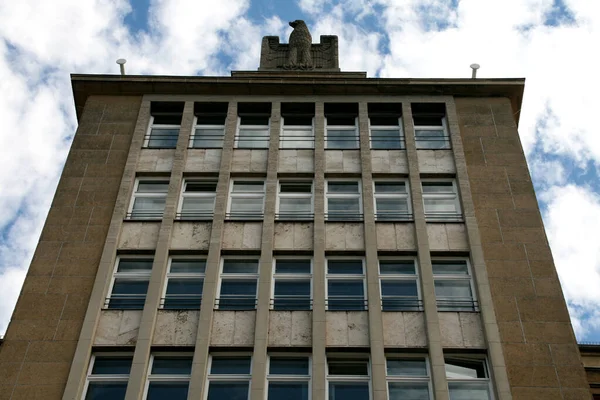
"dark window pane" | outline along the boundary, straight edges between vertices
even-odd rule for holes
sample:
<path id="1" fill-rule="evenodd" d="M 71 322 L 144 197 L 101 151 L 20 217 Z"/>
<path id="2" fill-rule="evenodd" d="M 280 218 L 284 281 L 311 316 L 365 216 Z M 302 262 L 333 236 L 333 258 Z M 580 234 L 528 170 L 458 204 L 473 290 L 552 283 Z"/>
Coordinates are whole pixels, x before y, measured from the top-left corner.
<path id="1" fill-rule="evenodd" d="M 334 116 L 327 116 L 327 125 L 332 126 L 355 126 L 356 122 L 356 118 L 354 115 L 346 116 L 341 116 L 343 115 L 338 116 L 332 115 Z"/>
<path id="2" fill-rule="evenodd" d="M 428 374 L 425 360 L 417 360 L 419 359 L 412 360 L 387 359 L 387 373 L 389 376 L 393 376 L 426 377 Z"/>
<path id="3" fill-rule="evenodd" d="M 380 260 L 379 262 L 380 274 L 392 274 L 411 275 L 415 275 L 415 265 L 414 261 L 410 260 Z"/>
<path id="4" fill-rule="evenodd" d="M 221 286 L 221 296 L 228 295 L 250 295 L 254 296 L 256 293 L 256 287 L 257 283 L 256 279 L 241 280 L 227 279 L 222 281 Z"/>
<path id="5" fill-rule="evenodd" d="M 123 258 L 119 260 L 118 269 L 117 267 L 118 272 L 133 272 L 148 271 L 148 272 L 152 269 L 153 259 L 128 259 Z"/>
<path id="6" fill-rule="evenodd" d="M 489 387 L 487 382 L 450 382 L 448 383 L 450 395 L 450 400 L 490 400 Z"/>
<path id="7" fill-rule="evenodd" d="M 99 356 L 95 358 L 94 364 L 92 370 L 92 375 L 128 375 L 130 372 L 132 361 L 132 357 L 101 357 Z"/>
<path id="8" fill-rule="evenodd" d="M 427 400 L 431 398 L 430 395 L 428 383 L 412 382 L 391 382 L 388 384 L 389 390 L 389 400 Z"/>
<path id="9" fill-rule="evenodd" d="M 228 259 L 224 260 L 223 269 L 223 273 L 233 273 L 237 274 L 254 273 L 258 273 L 258 260 L 240 260 Z"/>
<path id="10" fill-rule="evenodd" d="M 154 125 L 180 125 L 182 117 L 182 114 L 178 113 L 175 113 L 171 114 L 154 115 L 153 124 Z"/>
<path id="11" fill-rule="evenodd" d="M 312 193 L 312 183 L 308 182 L 282 182 L 280 185 L 280 193 Z"/>
<path id="12" fill-rule="evenodd" d="M 192 357 L 155 357 L 153 362 L 151 374 L 189 375 L 191 373 L 192 361 Z"/>
<path id="13" fill-rule="evenodd" d="M 223 144 L 224 129 L 220 128 L 196 128 L 193 140 L 192 146 L 195 148 L 221 148 Z"/>
<path id="14" fill-rule="evenodd" d="M 148 390 L 148 394 L 145 400 L 187 400 L 189 382 L 150 382 Z"/>
<path id="15" fill-rule="evenodd" d="M 327 189 L 328 193 L 344 193 L 359 194 L 359 186 L 358 182 L 328 182 Z"/>
<path id="16" fill-rule="evenodd" d="M 364 376 L 368 375 L 368 362 L 365 360 L 328 360 L 328 375 L 343 375 Z"/>
<path id="17" fill-rule="evenodd" d="M 268 125 L 269 123 L 269 116 L 267 115 L 245 115 L 240 117 L 240 125 Z"/>
<path id="18" fill-rule="evenodd" d="M 140 193 L 167 193 L 169 183 L 166 181 L 141 181 L 138 183 L 137 192 Z"/>
<path id="19" fill-rule="evenodd" d="M 268 389 L 268 400 L 306 400 L 309 398 L 308 389 L 308 382 L 270 382 Z"/>
<path id="20" fill-rule="evenodd" d="M 173 259 L 171 263 L 170 272 L 173 273 L 204 273 L 206 264 L 206 260 L 202 259 L 201 260 L 185 259 Z"/>
<path id="21" fill-rule="evenodd" d="M 284 116 L 284 126 L 312 126 L 312 121 L 313 117 L 311 116 Z"/>
<path id="22" fill-rule="evenodd" d="M 309 361 L 307 357 L 285 358 L 271 357 L 270 360 L 269 374 L 278 375 L 309 375 Z"/>
<path id="23" fill-rule="evenodd" d="M 375 184 L 375 194 L 388 193 L 398 193 L 405 194 L 407 193 L 406 186 L 405 182 L 379 182 Z"/>
<path id="24" fill-rule="evenodd" d="M 369 121 L 370 119 L 370 125 L 373 126 L 395 126 L 399 125 L 399 120 L 398 116 L 387 116 L 383 115 L 381 116 L 370 116 Z"/>
<path id="25" fill-rule="evenodd" d="M 453 182 L 423 182 L 422 187 L 423 193 L 450 193 L 454 194 Z"/>
<path id="26" fill-rule="evenodd" d="M 85 400 L 120 400 L 125 399 L 125 395 L 127 387 L 127 382 L 89 382 L 88 388 Z"/>
<path id="27" fill-rule="evenodd" d="M 397 296 L 412 297 L 416 298 L 418 296 L 417 289 L 416 281 L 404 280 L 385 280 L 381 282 L 382 296 Z"/>
<path id="28" fill-rule="evenodd" d="M 442 123 L 443 115 L 414 115 L 413 117 L 415 127 L 416 126 L 442 126 Z"/>
<path id="29" fill-rule="evenodd" d="M 112 291 L 112 295 L 119 294 L 146 294 L 149 282 L 148 280 L 138 280 L 120 279 L 116 279 Z"/>
<path id="30" fill-rule="evenodd" d="M 246 381 L 242 382 L 216 382 L 214 381 L 209 384 L 208 396 L 207 400 L 248 400 L 249 382 Z"/>
<path id="31" fill-rule="evenodd" d="M 183 295 L 187 294 L 196 295 L 201 295 L 203 286 L 203 279 L 189 278 L 170 278 L 168 282 L 166 293 L 168 297 L 168 295 Z"/>
<path id="32" fill-rule="evenodd" d="M 311 270 L 311 260 L 296 260 L 278 259 L 276 262 L 275 272 L 278 274 L 309 274 Z"/>
<path id="33" fill-rule="evenodd" d="M 468 275 L 468 269 L 466 261 L 446 261 L 432 260 L 433 274 L 454 275 Z"/>
<path id="34" fill-rule="evenodd" d="M 276 280 L 274 287 L 274 292 L 276 297 L 281 296 L 310 296 L 310 281 L 290 280 Z"/>
<path id="35" fill-rule="evenodd" d="M 363 274 L 363 264 L 362 260 L 327 260 L 327 274 Z"/>
<path id="36" fill-rule="evenodd" d="M 206 115 L 200 114 L 198 115 L 197 116 L 197 125 L 224 125 L 225 123 L 226 118 L 226 114 L 218 115 Z"/>
<path id="37" fill-rule="evenodd" d="M 329 382 L 329 400 L 369 400 L 369 386 L 367 382 Z"/>
<path id="38" fill-rule="evenodd" d="M 175 148 L 178 140 L 179 128 L 175 129 L 163 129 L 153 128 L 148 139 L 148 148 Z"/>
<path id="39" fill-rule="evenodd" d="M 251 362 L 251 357 L 213 357 L 212 360 L 210 373 L 217 375 L 243 375 L 250 374 Z"/>

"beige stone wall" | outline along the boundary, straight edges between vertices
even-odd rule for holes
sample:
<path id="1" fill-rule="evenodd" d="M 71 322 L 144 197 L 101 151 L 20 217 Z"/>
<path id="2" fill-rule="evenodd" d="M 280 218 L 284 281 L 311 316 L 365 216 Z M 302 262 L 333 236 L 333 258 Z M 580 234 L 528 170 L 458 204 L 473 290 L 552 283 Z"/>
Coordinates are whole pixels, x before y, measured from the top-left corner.
<path id="1" fill-rule="evenodd" d="M 479 98 L 475 99 L 457 98 L 456 105 L 475 211 L 480 231 L 484 256 L 510 384 L 514 400 L 547 399 L 590 399 L 590 394 L 566 306 L 545 234 L 533 187 L 519 138 L 510 102 L 503 98 Z"/>
<path id="2" fill-rule="evenodd" d="M 3 344 L 0 348 L 0 399 L 61 399 L 73 357 L 111 219 L 141 102 L 141 97 L 105 97 L 95 96 L 88 99 L 43 230 Z"/>

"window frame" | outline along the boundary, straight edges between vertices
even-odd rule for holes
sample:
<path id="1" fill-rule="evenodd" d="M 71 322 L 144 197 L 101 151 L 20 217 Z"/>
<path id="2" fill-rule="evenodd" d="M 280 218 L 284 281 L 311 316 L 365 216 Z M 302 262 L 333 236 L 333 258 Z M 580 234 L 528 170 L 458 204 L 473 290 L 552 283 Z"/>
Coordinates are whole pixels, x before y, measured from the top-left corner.
<path id="1" fill-rule="evenodd" d="M 274 256 L 273 261 L 271 285 L 271 290 L 272 296 L 270 308 L 271 310 L 280 311 L 297 311 L 295 310 L 307 311 L 312 310 L 313 300 L 313 288 L 314 266 L 314 261 L 312 257 L 294 256 Z M 277 309 L 276 302 L 277 298 L 275 292 L 275 284 L 277 280 L 292 281 L 307 280 L 308 278 L 310 286 L 309 301 L 309 308 L 285 308 Z M 310 273 L 306 274 L 294 273 L 296 274 L 277 274 L 276 270 L 277 260 L 308 260 L 310 264 Z"/>
<path id="2" fill-rule="evenodd" d="M 326 311 L 368 311 L 369 308 L 366 277 L 367 276 L 366 269 L 366 262 L 363 256 L 358 257 L 346 256 L 325 256 L 325 266 L 324 270 L 325 276 L 325 307 Z M 335 309 L 330 309 L 329 288 L 329 279 L 336 280 L 356 281 L 362 279 L 363 289 L 362 309 L 355 308 Z M 362 274 L 330 274 L 328 271 L 328 266 L 329 260 L 337 261 L 350 260 L 355 261 L 360 260 L 362 264 Z M 350 301 L 359 301 L 361 300 L 356 300 L 350 299 Z"/>
<path id="3" fill-rule="evenodd" d="M 369 138 L 370 150 L 406 150 L 406 145 L 404 129 L 402 116 L 398 117 L 398 126 L 390 125 L 371 125 L 371 117 L 370 114 L 368 120 Z M 392 131 L 397 130 L 399 134 L 398 139 L 399 147 L 374 147 L 373 134 L 373 130 Z"/>
<path id="4" fill-rule="evenodd" d="M 300 220 L 314 220 L 314 180 L 290 179 L 278 179 L 277 184 L 276 209 L 276 220 L 282 221 L 287 220 L 291 220 L 295 221 Z M 283 216 L 280 212 L 281 198 L 288 198 L 295 199 L 293 198 L 304 199 L 310 197 L 310 213 L 285 213 Z M 291 193 L 281 193 L 281 184 L 293 184 L 295 183 L 299 184 L 301 183 L 310 184 L 310 194 L 297 192 Z"/>
<path id="5" fill-rule="evenodd" d="M 443 178 L 441 179 L 421 179 L 421 192 L 423 199 L 423 208 L 425 216 L 427 222 L 463 222 L 463 210 L 462 210 L 460 194 L 456 180 L 453 178 Z M 428 212 L 425 201 L 427 199 L 433 199 L 439 198 L 444 200 L 453 198 L 455 207 L 458 211 L 455 213 L 446 213 Z M 425 193 L 423 189 L 423 184 L 426 183 L 430 184 L 435 183 L 448 183 L 448 181 L 452 183 L 453 196 L 448 193 L 436 194 L 438 193 Z"/>
<path id="6" fill-rule="evenodd" d="M 417 150 L 447 150 L 452 149 L 452 146 L 450 134 L 447 124 L 447 117 L 445 114 L 441 119 L 441 125 L 415 125 L 414 120 L 415 115 L 419 117 L 419 114 L 413 114 L 413 125 L 415 141 L 415 145 Z M 443 130 L 443 142 L 444 147 L 423 147 L 419 146 L 420 143 L 441 142 L 442 140 L 430 140 L 432 139 L 422 140 L 424 139 L 419 140 L 417 133 L 418 129 L 420 131 L 436 131 Z"/>
<path id="7" fill-rule="evenodd" d="M 381 310 L 384 312 L 395 312 L 418 311 L 423 311 L 423 305 L 422 303 L 423 299 L 420 284 L 419 266 L 416 257 L 404 256 L 380 256 L 377 261 L 379 286 L 381 299 Z M 395 281 L 414 281 L 417 289 L 417 296 L 414 306 L 400 306 L 390 309 L 386 309 L 384 301 L 385 299 L 382 284 L 384 280 Z M 412 261 L 415 269 L 414 275 L 390 274 L 381 274 L 381 261 Z"/>
<path id="8" fill-rule="evenodd" d="M 143 143 L 142 148 L 147 149 L 175 149 L 177 145 L 181 131 L 181 123 L 177 125 L 173 124 L 154 124 L 155 116 L 151 114 L 148 127 Z M 178 131 L 174 146 L 170 147 L 149 147 L 151 140 L 153 140 L 152 135 L 153 129 L 162 130 L 172 130 L 176 129 Z M 158 139 L 155 138 L 154 140 L 161 140 L 160 138 Z M 171 114 L 176 114 L 175 112 Z"/>
<path id="9" fill-rule="evenodd" d="M 142 400 L 146 400 L 148 395 L 151 382 L 188 382 L 188 391 L 191 378 L 191 370 L 189 375 L 163 374 L 153 374 L 151 373 L 155 357 L 178 358 L 193 358 L 193 353 L 185 352 L 180 353 L 166 352 L 152 352 L 150 358 L 147 371 Z"/>
<path id="10" fill-rule="evenodd" d="M 193 307 L 177 308 L 165 307 L 167 300 L 167 291 L 169 282 L 171 278 L 180 279 L 202 279 L 202 285 L 204 285 L 206 270 L 206 264 L 204 272 L 200 273 L 199 272 L 193 273 L 175 273 L 171 272 L 171 268 L 173 259 L 178 260 L 203 260 L 206 262 L 206 256 L 194 256 L 190 255 L 182 256 L 174 256 L 170 255 L 168 261 L 167 271 L 165 278 L 159 306 L 159 309 L 172 310 L 199 310 L 202 303 L 203 289 L 200 297 L 197 308 Z"/>
<path id="11" fill-rule="evenodd" d="M 216 203 L 217 187 L 218 181 L 214 179 L 190 178 L 184 178 L 181 187 L 176 217 L 177 220 L 212 220 L 214 217 L 214 211 Z M 212 212 L 205 215 L 202 215 L 198 213 L 184 213 L 183 208 L 185 198 L 209 198 L 213 197 L 214 201 L 213 203 Z M 186 190 L 188 183 L 215 183 L 215 190 L 212 195 L 206 194 L 210 192 L 190 192 L 186 194 Z"/>
<path id="12" fill-rule="evenodd" d="M 440 306 L 440 302 L 436 293 L 436 303 L 438 312 L 479 312 L 479 307 L 472 267 L 469 257 L 433 257 L 431 257 L 434 288 L 435 292 L 435 284 L 437 280 L 452 281 L 468 281 L 471 293 L 470 305 L 466 306 L 452 305 L 451 299 L 448 304 Z M 465 262 L 467 269 L 467 275 L 460 275 L 444 274 L 440 275 L 433 272 L 433 264 L 437 261 L 443 261 L 450 262 L 455 261 Z M 459 301 L 466 303 L 467 299 Z"/>
<path id="13" fill-rule="evenodd" d="M 285 117 L 282 116 L 281 118 L 279 146 L 280 149 L 300 149 L 311 150 L 315 148 L 315 117 L 313 116 L 311 121 L 311 125 L 285 125 Z M 291 130 L 303 130 L 310 131 L 308 136 L 285 136 L 286 127 Z M 308 143 L 308 146 L 286 146 L 285 144 L 287 141 L 292 143 L 299 142 L 304 142 Z M 294 140 L 289 138 L 302 138 L 299 140 Z"/>
<path id="14" fill-rule="evenodd" d="M 88 393 L 90 382 L 125 382 L 128 386 L 130 374 L 107 374 L 93 375 L 92 372 L 96 359 L 106 357 L 106 358 L 117 357 L 130 357 L 133 365 L 133 353 L 129 352 L 92 352 L 87 370 L 86 377 L 81 399 L 85 399 Z"/>
<path id="15" fill-rule="evenodd" d="M 326 177 L 324 191 L 325 200 L 324 205 L 325 221 L 338 222 L 356 221 L 356 222 L 364 220 L 363 201 L 363 196 L 362 183 L 360 178 L 351 178 L 345 179 L 341 178 L 327 179 Z M 343 213 L 338 217 L 331 218 L 329 214 L 329 198 L 357 198 L 359 207 L 358 215 L 354 217 L 347 213 Z M 357 193 L 337 193 L 329 194 L 329 182 L 336 183 L 347 183 L 349 182 L 356 183 L 358 189 Z"/>
<path id="16" fill-rule="evenodd" d="M 238 115 L 237 118 L 236 133 L 234 139 L 234 149 L 242 149 L 255 150 L 253 149 L 261 150 L 268 149 L 270 145 L 270 134 L 271 116 L 268 117 L 267 125 L 241 125 L 241 119 L 242 117 Z M 241 133 L 244 130 L 264 130 L 265 132 L 263 136 L 258 136 L 258 139 L 252 138 L 250 139 L 246 138 L 242 138 Z M 259 142 L 265 146 L 253 147 L 239 147 L 240 142 L 248 142 L 248 141 L 252 142 L 253 141 Z M 265 137 L 262 140 L 261 137 Z"/>
<path id="17" fill-rule="evenodd" d="M 170 178 L 152 177 L 136 177 L 134 185 L 126 215 L 126 220 L 162 220 L 164 215 L 170 182 Z M 165 206 L 160 214 L 156 212 L 144 212 L 140 215 L 134 212 L 134 204 L 137 198 L 164 198 L 165 202 Z M 166 183 L 168 189 L 164 192 L 142 192 L 138 193 L 139 185 L 144 182 Z M 146 216 L 142 214 L 148 214 Z"/>
<path id="18" fill-rule="evenodd" d="M 401 353 L 399 354 L 393 354 L 389 353 L 385 355 L 386 361 L 386 385 L 387 399 L 391 399 L 389 391 L 389 384 L 398 382 L 399 383 L 427 383 L 429 398 L 423 400 L 432 400 L 434 394 L 432 380 L 431 367 L 428 355 L 406 354 Z M 406 375 L 389 375 L 388 370 L 388 360 L 424 360 L 427 375 L 417 377 Z"/>
<path id="19" fill-rule="evenodd" d="M 355 117 L 354 126 L 348 125 L 328 125 L 328 119 L 325 115 L 325 125 L 324 148 L 326 150 L 356 150 L 360 149 L 360 138 L 359 131 L 358 116 Z M 329 144 L 329 137 L 328 133 L 330 128 L 334 130 L 354 131 L 355 140 L 351 141 L 350 139 L 346 140 L 355 144 L 355 147 L 331 147 Z"/>
<path id="20" fill-rule="evenodd" d="M 228 198 L 226 216 L 226 220 L 260 220 L 264 219 L 266 191 L 266 179 L 248 178 L 250 179 L 240 178 L 232 178 L 229 183 Z M 247 198 L 262 198 L 262 205 L 260 213 L 233 213 L 231 209 L 234 197 Z M 249 192 L 237 193 L 233 192 L 234 186 L 236 182 L 262 182 L 263 186 L 263 192 Z M 243 215 L 236 215 L 241 214 Z"/>
<path id="21" fill-rule="evenodd" d="M 225 123 L 223 125 L 209 124 L 198 124 L 198 118 L 195 114 L 193 122 L 192 131 L 188 144 L 188 149 L 222 149 L 223 147 L 226 126 Z M 196 133 L 198 129 L 222 129 L 223 133 L 220 137 L 220 139 L 205 139 L 208 140 L 214 140 L 212 141 L 220 140 L 220 146 L 211 146 L 209 147 L 201 146 L 196 147 L 195 142 L 197 137 Z"/>
<path id="22" fill-rule="evenodd" d="M 372 388 L 372 369 L 370 357 L 367 355 L 334 354 L 336 355 L 328 354 L 326 355 L 325 376 L 325 383 L 326 381 L 325 390 L 325 398 L 330 399 L 330 383 L 335 382 L 367 382 L 369 396 L 369 400 L 373 399 Z M 331 375 L 329 372 L 330 369 L 329 364 L 330 360 L 354 362 L 363 361 L 367 362 L 367 375 Z M 332 399 L 335 400 L 342 400 L 340 399 Z"/>
<path id="23" fill-rule="evenodd" d="M 485 378 L 474 378 L 466 379 L 452 378 L 448 377 L 448 374 L 446 370 L 446 377 L 448 390 L 449 394 L 452 390 L 450 389 L 451 383 L 461 383 L 466 384 L 471 383 L 480 384 L 485 382 L 488 390 L 488 400 L 493 400 L 495 399 L 492 381 L 488 359 L 485 355 L 470 355 L 449 353 L 444 355 L 445 371 L 448 360 L 460 360 L 474 362 L 478 361 L 482 363 L 486 376 Z"/>
<path id="24" fill-rule="evenodd" d="M 266 400 L 269 400 L 269 386 L 271 382 L 308 382 L 308 393 L 307 400 L 311 400 L 312 396 L 312 358 L 310 354 L 293 352 L 294 353 L 282 353 L 274 352 L 268 354 L 266 366 L 266 383 L 265 392 Z M 307 358 L 308 362 L 308 368 L 307 375 L 296 375 L 270 374 L 270 370 L 271 358 Z"/>
<path id="25" fill-rule="evenodd" d="M 260 278 L 260 256 L 222 256 L 220 260 L 218 282 L 218 288 L 216 295 L 214 308 L 215 310 L 236 311 L 252 311 L 257 309 Z M 224 279 L 246 280 L 256 280 L 256 286 L 254 298 L 254 303 L 252 307 L 238 306 L 241 308 L 237 308 L 234 306 L 225 306 L 221 305 L 221 297 L 222 285 Z M 256 261 L 257 266 L 256 273 L 251 274 L 249 273 L 234 273 L 232 274 L 223 272 L 225 261 L 229 260 L 237 260 Z"/>
<path id="26" fill-rule="evenodd" d="M 111 279 L 105 299 L 103 309 L 108 310 L 143 310 L 147 296 L 154 262 L 154 255 L 129 255 L 125 256 L 119 255 L 116 258 Z M 116 280 L 120 279 L 128 281 L 148 281 L 148 287 L 141 306 L 137 307 L 120 308 L 118 307 L 110 307 L 110 304 L 113 297 L 112 293 Z M 146 273 L 134 272 L 118 272 L 119 264 L 122 259 L 141 259 L 152 260 L 152 264 L 150 268 Z M 142 278 L 148 278 L 146 279 L 140 279 Z"/>
<path id="27" fill-rule="evenodd" d="M 250 400 L 252 391 L 252 376 L 253 358 L 252 353 L 240 352 L 215 352 L 209 354 L 207 366 L 206 378 L 205 382 L 206 388 L 204 396 L 204 400 L 209 400 L 210 383 L 213 382 L 244 381 L 248 382 L 248 400 Z M 238 357 L 248 357 L 250 360 L 250 369 L 248 374 L 211 374 L 211 371 L 214 357 L 220 357 L 224 358 L 231 357 L 231 358 Z"/>
<path id="28" fill-rule="evenodd" d="M 409 179 L 404 177 L 405 178 L 392 179 L 388 178 L 382 179 L 373 179 L 373 187 L 374 215 L 376 221 L 412 221 L 414 220 L 411 197 Z M 398 213 L 389 217 L 384 217 L 385 214 L 380 217 L 377 209 L 377 202 L 378 198 L 387 199 L 406 199 L 408 213 L 403 216 L 402 214 Z M 377 193 L 376 188 L 376 183 L 387 183 L 385 182 L 396 183 L 402 182 L 405 186 L 406 194 L 390 193 Z"/>

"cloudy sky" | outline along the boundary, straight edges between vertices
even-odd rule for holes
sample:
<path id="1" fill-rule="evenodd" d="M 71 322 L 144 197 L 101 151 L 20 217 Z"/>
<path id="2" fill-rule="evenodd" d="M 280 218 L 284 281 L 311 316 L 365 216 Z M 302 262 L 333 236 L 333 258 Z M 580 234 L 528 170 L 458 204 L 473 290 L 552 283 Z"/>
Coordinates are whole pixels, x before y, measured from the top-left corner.
<path id="1" fill-rule="evenodd" d="M 600 209 L 600 131 L 593 117 L 599 115 L 600 63 L 597 54 L 600 41 L 600 1 L 590 0 L 148 0 L 0 0 L 0 135 L 0 335 L 5 331 L 45 219 L 76 125 L 69 73 L 118 73 L 117 58 L 126 57 L 128 74 L 207 75 L 229 75 L 230 70 L 257 69 L 262 35 L 278 35 L 286 42 L 290 29 L 286 21 L 305 18 L 315 39 L 322 34 L 337 34 L 340 38 L 341 69 L 367 71 L 369 77 L 416 77 L 425 78 L 470 77 L 469 63 L 480 63 L 479 78 L 527 77 L 520 129 L 551 245 L 579 341 L 600 341 Z"/>

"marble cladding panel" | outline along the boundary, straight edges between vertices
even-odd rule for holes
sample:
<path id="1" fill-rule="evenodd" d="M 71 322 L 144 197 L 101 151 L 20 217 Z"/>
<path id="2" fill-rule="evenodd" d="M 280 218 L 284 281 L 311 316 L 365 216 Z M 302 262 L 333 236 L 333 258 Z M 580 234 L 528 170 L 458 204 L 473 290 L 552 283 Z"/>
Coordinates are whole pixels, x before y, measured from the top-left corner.
<path id="1" fill-rule="evenodd" d="M 427 232 L 431 251 L 447 251 L 451 250 L 460 251 L 468 250 L 468 241 L 464 224 L 448 223 L 450 224 L 438 223 L 429 223 L 427 226 Z"/>
<path id="2" fill-rule="evenodd" d="M 262 222 L 242 222 L 226 221 L 224 227 L 222 248 L 230 250 L 233 249 L 260 249 L 261 245 L 262 229 Z"/>
<path id="3" fill-rule="evenodd" d="M 442 338 L 442 345 L 446 348 L 486 348 L 480 314 L 471 312 L 439 312 L 440 327 Z"/>
<path id="4" fill-rule="evenodd" d="M 188 149 L 187 154 L 184 172 L 219 172 L 220 167 L 222 149 Z"/>
<path id="5" fill-rule="evenodd" d="M 142 149 L 138 160 L 137 171 L 140 172 L 168 172 L 172 170 L 175 149 Z"/>
<path id="6" fill-rule="evenodd" d="M 369 346 L 369 334 L 368 311 L 326 311 L 326 346 L 339 346 L 356 347 Z"/>
<path id="7" fill-rule="evenodd" d="M 279 151 L 278 162 L 278 172 L 283 173 L 310 173 L 314 172 L 314 150 L 310 149 L 282 149 Z"/>
<path id="8" fill-rule="evenodd" d="M 420 150 L 416 153 L 418 154 L 419 172 L 422 173 L 455 173 L 456 171 L 452 150 Z"/>
<path id="9" fill-rule="evenodd" d="M 358 150 L 325 150 L 325 173 L 361 173 L 360 151 Z"/>
<path id="10" fill-rule="evenodd" d="M 210 344 L 214 346 L 254 346 L 254 339 L 256 311 L 221 311 L 217 310 L 214 312 Z"/>
<path id="11" fill-rule="evenodd" d="M 262 149 L 234 149 L 233 154 L 231 168 L 231 172 L 266 172 L 267 166 L 268 150 Z"/>
<path id="12" fill-rule="evenodd" d="M 379 222 L 376 224 L 377 234 L 377 244 L 379 250 L 396 250 L 400 251 L 409 250 L 415 250 L 416 248 L 415 228 L 413 223 L 408 223 L 404 222 L 400 223 L 383 222 Z"/>
<path id="13" fill-rule="evenodd" d="M 153 340 L 153 345 L 182 346 L 193 346 L 196 341 L 199 317 L 199 310 L 160 310 L 158 311 Z"/>
<path id="14" fill-rule="evenodd" d="M 371 150 L 372 170 L 373 174 L 382 173 L 408 174 L 408 164 L 405 150 Z"/>
<path id="15" fill-rule="evenodd" d="M 362 223 L 350 222 L 327 222 L 325 226 L 325 238 L 326 242 L 325 245 L 326 250 L 364 250 L 364 228 Z"/>
<path id="16" fill-rule="evenodd" d="M 276 222 L 274 230 L 274 248 L 277 250 L 311 250 L 313 247 L 313 223 L 295 222 Z"/>
<path id="17" fill-rule="evenodd" d="M 395 347 L 405 347 L 409 348 L 418 347 L 426 347 L 427 345 L 424 312 L 382 312 L 383 326 L 384 346 Z"/>
<path id="18" fill-rule="evenodd" d="M 142 310 L 102 310 L 94 339 L 94 344 L 99 346 L 104 345 L 110 346 L 117 345 L 136 345 L 142 313 Z"/>
<path id="19" fill-rule="evenodd" d="M 212 222 L 197 222 L 177 221 L 174 222 L 171 241 L 171 249 L 192 250 L 207 250 L 209 246 Z"/>
<path id="20" fill-rule="evenodd" d="M 285 347 L 298 346 L 306 347 L 312 345 L 312 311 L 270 311 L 269 318 L 268 346 L 281 346 Z"/>
<path id="21" fill-rule="evenodd" d="M 157 243 L 160 226 L 160 222 L 156 221 L 148 222 L 125 221 L 122 226 L 121 233 L 119 237 L 119 249 L 155 249 Z"/>

